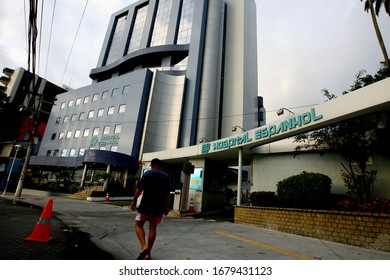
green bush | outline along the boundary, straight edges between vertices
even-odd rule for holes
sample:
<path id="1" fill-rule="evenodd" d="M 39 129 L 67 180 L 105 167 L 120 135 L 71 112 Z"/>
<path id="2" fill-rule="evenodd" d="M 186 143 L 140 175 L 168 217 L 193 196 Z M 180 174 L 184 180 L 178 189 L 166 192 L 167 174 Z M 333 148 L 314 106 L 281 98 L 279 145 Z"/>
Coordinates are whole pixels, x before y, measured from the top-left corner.
<path id="1" fill-rule="evenodd" d="M 259 191 L 257 192 L 252 192 L 250 196 L 250 201 L 252 206 L 260 206 L 273 207 L 277 206 L 278 202 L 278 199 L 275 193 L 276 192 L 266 191 Z"/>
<path id="2" fill-rule="evenodd" d="M 284 207 L 312 209 L 323 209 L 327 208 L 331 195 L 331 180 L 328 176 L 318 173 L 301 172 L 303 173 L 296 175 L 287 178 L 277 183 L 277 195 L 281 206 Z"/>

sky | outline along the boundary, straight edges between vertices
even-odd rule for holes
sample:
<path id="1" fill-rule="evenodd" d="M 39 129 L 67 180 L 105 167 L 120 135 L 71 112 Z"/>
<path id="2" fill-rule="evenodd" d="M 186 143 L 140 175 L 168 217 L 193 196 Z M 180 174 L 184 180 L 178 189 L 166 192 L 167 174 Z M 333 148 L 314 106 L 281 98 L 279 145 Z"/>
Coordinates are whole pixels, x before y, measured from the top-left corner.
<path id="1" fill-rule="evenodd" d="M 364 11 L 364 4 L 359 0 L 274 0 L 270 1 L 255 0 L 257 6 L 258 72 L 258 95 L 263 96 L 266 110 L 268 123 L 277 120 L 276 110 L 283 107 L 295 112 L 325 101 L 321 91 L 325 88 L 335 95 L 339 95 L 350 87 L 359 71 L 364 70 L 373 75 L 378 71 L 383 57 L 374 30 L 370 15 Z M 65 84 L 74 89 L 92 84 L 88 74 L 96 66 L 111 14 L 137 1 L 135 0 L 89 0 L 75 41 L 75 36 L 87 0 L 45 0 L 41 36 L 37 39 L 41 41 L 37 71 L 39 75 L 58 85 Z M 27 50 L 24 6 L 29 4 L 27 0 L 2 0 L 2 9 L 0 9 L 0 68 L 27 68 Z M 382 10 L 378 18 L 379 24 L 387 48 L 390 54 L 390 17 Z M 56 2 L 50 45 L 49 42 L 54 3 Z"/>

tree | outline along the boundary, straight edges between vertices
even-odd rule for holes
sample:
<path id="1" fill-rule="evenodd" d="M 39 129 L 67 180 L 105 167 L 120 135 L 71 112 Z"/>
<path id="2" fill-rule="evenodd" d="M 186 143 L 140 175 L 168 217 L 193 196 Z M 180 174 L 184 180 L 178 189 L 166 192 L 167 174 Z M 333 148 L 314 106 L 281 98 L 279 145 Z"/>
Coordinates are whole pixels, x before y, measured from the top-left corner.
<path id="1" fill-rule="evenodd" d="M 348 194 L 352 195 L 361 203 L 369 201 L 371 197 L 376 179 L 377 171 L 367 169 L 367 163 L 374 153 L 379 151 L 378 144 L 380 141 L 380 134 L 377 129 L 383 117 L 383 113 L 376 113 L 349 120 L 308 133 L 296 136 L 295 141 L 300 144 L 294 149 L 298 152 L 305 149 L 321 151 L 321 154 L 330 151 L 338 153 L 344 158 L 345 162 L 340 163 L 342 166 L 341 175 L 348 190 Z M 389 76 L 388 70 L 384 66 L 375 76 L 367 75 L 365 71 L 360 71 L 356 76 L 356 80 L 348 91 L 344 91 L 343 94 L 347 94 L 350 92 L 373 83 Z M 338 97 L 327 90 L 323 88 L 322 94 L 330 100 Z"/>
<path id="2" fill-rule="evenodd" d="M 379 15 L 379 12 L 382 6 L 384 6 L 386 11 L 389 15 L 390 17 L 390 0 L 366 0 L 365 3 L 364 9 L 366 12 L 370 12 L 374 27 L 378 41 L 384 57 L 384 62 L 386 67 L 390 69 L 389 59 L 384 42 L 379 27 L 376 17 L 377 16 Z M 374 5 L 375 3 L 375 7 L 374 9 Z"/>

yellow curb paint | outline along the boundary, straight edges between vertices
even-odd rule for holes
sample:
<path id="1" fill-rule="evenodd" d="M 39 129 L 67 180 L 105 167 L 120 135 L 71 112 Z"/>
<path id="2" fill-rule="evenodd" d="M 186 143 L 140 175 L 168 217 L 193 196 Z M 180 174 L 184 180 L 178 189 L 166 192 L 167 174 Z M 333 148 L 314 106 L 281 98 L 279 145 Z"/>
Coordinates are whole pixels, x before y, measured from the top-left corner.
<path id="1" fill-rule="evenodd" d="M 265 249 L 282 254 L 292 257 L 294 257 L 303 260 L 314 260 L 315 258 L 303 255 L 298 253 L 292 252 L 276 247 L 257 242 L 246 238 L 231 234 L 225 231 L 214 231 L 210 232 L 212 233 L 224 236 L 240 241 L 259 247 Z"/>

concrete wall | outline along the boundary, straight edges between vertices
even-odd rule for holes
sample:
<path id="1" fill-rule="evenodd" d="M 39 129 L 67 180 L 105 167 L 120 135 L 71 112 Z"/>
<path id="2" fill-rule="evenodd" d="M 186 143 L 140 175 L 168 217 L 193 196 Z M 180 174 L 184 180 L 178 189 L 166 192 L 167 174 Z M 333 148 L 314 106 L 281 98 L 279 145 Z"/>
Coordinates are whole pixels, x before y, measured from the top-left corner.
<path id="1" fill-rule="evenodd" d="M 320 173 L 329 176 L 332 180 L 332 193 L 339 193 L 343 194 L 347 192 L 346 188 L 340 174 L 342 169 L 341 162 L 344 162 L 343 158 L 337 154 L 327 153 L 321 156 L 319 153 L 307 152 L 294 156 L 293 149 L 298 144 L 292 143 L 291 138 L 287 140 L 265 145 L 261 149 L 257 149 L 258 153 L 253 156 L 252 167 L 252 180 L 253 184 L 251 188 L 251 192 L 258 191 L 276 191 L 278 182 L 288 177 L 299 174 L 304 171 Z M 378 170 L 377 180 L 374 186 L 374 190 L 373 197 L 378 196 L 390 198 L 390 175 L 388 171 L 390 164 L 390 158 L 379 155 L 375 155 L 368 165 L 368 169 Z"/>
<path id="2" fill-rule="evenodd" d="M 231 135 L 231 128 L 238 125 L 247 130 L 257 126 L 257 98 L 258 94 L 257 73 L 257 58 L 256 19 L 256 3 L 252 0 L 239 1 L 233 0 L 226 0 L 227 6 L 226 54 L 224 88 L 222 138 Z"/>

